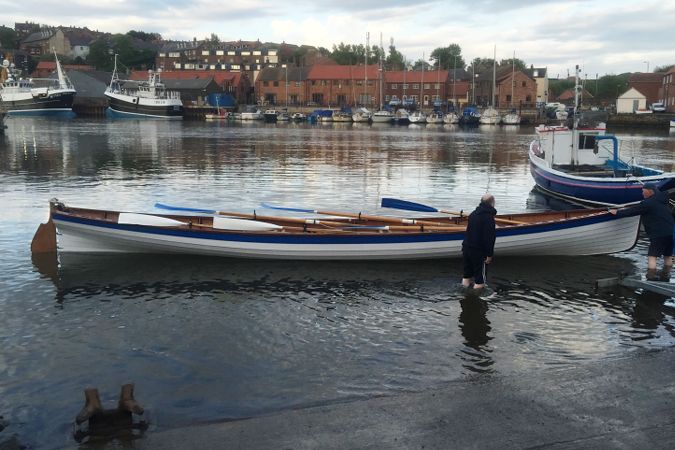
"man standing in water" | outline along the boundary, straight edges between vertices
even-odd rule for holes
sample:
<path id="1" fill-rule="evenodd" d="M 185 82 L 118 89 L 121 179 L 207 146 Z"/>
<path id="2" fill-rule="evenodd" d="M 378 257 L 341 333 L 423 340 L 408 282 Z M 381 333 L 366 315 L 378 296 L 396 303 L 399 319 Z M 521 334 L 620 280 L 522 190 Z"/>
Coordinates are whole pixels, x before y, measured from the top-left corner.
<path id="1" fill-rule="evenodd" d="M 641 215 L 642 223 L 650 241 L 648 252 L 648 261 L 647 280 L 660 280 L 656 273 L 657 258 L 663 255 L 664 265 L 661 280 L 668 281 L 672 267 L 673 235 L 674 220 L 668 204 L 668 197 L 665 193 L 660 191 L 654 183 L 645 183 L 642 188 L 642 194 L 644 198 L 639 204 L 628 208 L 616 209 L 610 209 L 610 213 L 618 217 Z"/>
<path id="2" fill-rule="evenodd" d="M 491 194 L 487 193 L 482 196 L 481 201 L 477 208 L 469 215 L 465 236 L 462 246 L 464 268 L 463 273 L 462 285 L 465 287 L 470 287 L 472 278 L 474 282 L 474 289 L 482 289 L 485 285 L 486 268 L 492 261 L 496 236 L 495 227 L 495 216 L 497 212 L 495 208 L 495 198 Z"/>

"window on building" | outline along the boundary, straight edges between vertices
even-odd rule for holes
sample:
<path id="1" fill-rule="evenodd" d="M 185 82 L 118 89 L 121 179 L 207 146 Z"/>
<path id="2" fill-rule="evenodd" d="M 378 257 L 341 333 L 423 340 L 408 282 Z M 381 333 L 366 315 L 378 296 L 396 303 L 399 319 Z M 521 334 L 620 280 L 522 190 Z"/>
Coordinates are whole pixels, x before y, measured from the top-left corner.
<path id="1" fill-rule="evenodd" d="M 356 80 L 356 86 L 361 86 L 363 85 L 363 81 L 361 80 Z"/>
<path id="2" fill-rule="evenodd" d="M 316 80 L 311 80 L 311 85 L 314 86 L 316 85 Z"/>
<path id="3" fill-rule="evenodd" d="M 408 83 L 404 83 L 402 86 L 403 89 L 407 89 L 409 88 L 409 84 Z"/>
<path id="4" fill-rule="evenodd" d="M 351 82 L 351 80 L 345 80 L 344 83 L 345 86 L 350 86 Z"/>
<path id="5" fill-rule="evenodd" d="M 298 100 L 298 95 L 294 94 L 292 94 L 289 96 L 289 100 L 291 104 L 296 105 L 299 103 Z"/>
<path id="6" fill-rule="evenodd" d="M 506 101 L 510 103 L 512 100 L 512 99 L 511 95 L 506 95 Z"/>
<path id="7" fill-rule="evenodd" d="M 328 84 L 327 80 L 321 80 L 321 86 L 327 86 Z"/>
<path id="8" fill-rule="evenodd" d="M 398 84 L 394 83 L 390 85 L 390 88 L 393 89 L 397 89 L 397 85 Z"/>
<path id="9" fill-rule="evenodd" d="M 373 80 L 368 80 L 368 81 L 367 85 L 369 86 L 373 86 L 374 84 Z"/>
<path id="10" fill-rule="evenodd" d="M 390 95 L 386 95 L 385 97 L 385 101 L 389 102 L 391 98 Z"/>
<path id="11" fill-rule="evenodd" d="M 323 105 L 324 101 L 323 100 L 323 94 L 321 93 L 313 93 L 312 96 L 312 102 L 319 105 Z"/>
<path id="12" fill-rule="evenodd" d="M 334 85 L 332 86 L 337 86 L 341 83 L 340 82 L 339 80 L 333 80 L 332 84 Z"/>
<path id="13" fill-rule="evenodd" d="M 436 89 L 440 89 L 440 85 L 441 84 L 437 83 L 435 85 L 434 83 L 434 88 Z"/>
<path id="14" fill-rule="evenodd" d="M 424 89 L 430 89 L 430 84 L 426 83 L 424 85 Z"/>
<path id="15" fill-rule="evenodd" d="M 429 101 L 429 97 L 428 95 L 424 95 L 424 105 L 428 105 Z"/>
<path id="16" fill-rule="evenodd" d="M 525 81 L 522 82 L 522 87 L 526 87 L 527 85 Z"/>
<path id="17" fill-rule="evenodd" d="M 279 85 L 279 81 L 274 81 L 273 84 L 274 87 L 278 87 Z"/>
<path id="18" fill-rule="evenodd" d="M 338 105 L 345 105 L 347 102 L 347 96 L 344 94 L 338 94 L 336 97 L 336 101 Z"/>
<path id="19" fill-rule="evenodd" d="M 265 101 L 267 104 L 274 105 L 276 104 L 276 94 L 270 93 L 266 93 L 265 96 Z"/>
<path id="20" fill-rule="evenodd" d="M 412 87 L 414 89 L 419 89 L 420 85 L 419 87 L 419 84 L 413 84 Z"/>
<path id="21" fill-rule="evenodd" d="M 527 95 L 526 98 L 526 102 L 529 102 L 527 103 L 531 102 L 532 98 L 531 99 L 531 95 Z"/>
<path id="22" fill-rule="evenodd" d="M 295 87 L 301 87 L 301 83 L 300 81 L 296 81 L 295 83 Z"/>
<path id="23" fill-rule="evenodd" d="M 418 100 L 418 96 L 416 95 L 412 95 L 407 98 L 416 104 Z"/>

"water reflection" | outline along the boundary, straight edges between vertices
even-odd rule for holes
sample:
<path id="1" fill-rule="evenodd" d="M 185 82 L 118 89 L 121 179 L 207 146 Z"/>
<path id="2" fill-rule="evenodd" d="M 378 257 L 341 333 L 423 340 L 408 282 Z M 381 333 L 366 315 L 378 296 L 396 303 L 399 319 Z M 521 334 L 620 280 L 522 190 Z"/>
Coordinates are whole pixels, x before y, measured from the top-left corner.
<path id="1" fill-rule="evenodd" d="M 491 372 L 494 362 L 490 355 L 492 351 L 487 344 L 492 338 L 489 334 L 492 329 L 489 321 L 487 317 L 488 307 L 488 302 L 474 294 L 470 294 L 460 300 L 461 310 L 459 317 L 459 325 L 461 333 L 465 340 L 464 343 L 468 348 L 463 349 L 461 356 L 465 361 L 464 367 L 471 371 L 483 373 Z"/>

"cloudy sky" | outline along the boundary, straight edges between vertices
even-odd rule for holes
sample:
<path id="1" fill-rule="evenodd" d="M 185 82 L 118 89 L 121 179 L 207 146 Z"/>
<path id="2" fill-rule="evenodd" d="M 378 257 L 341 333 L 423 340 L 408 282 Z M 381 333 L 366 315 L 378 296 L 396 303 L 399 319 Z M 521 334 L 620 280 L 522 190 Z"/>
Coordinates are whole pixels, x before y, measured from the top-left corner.
<path id="1" fill-rule="evenodd" d="M 671 29 L 675 21 L 675 0 L 456 0 L 452 1 L 414 0 L 342 0 L 333 2 L 296 0 L 287 1 L 245 0 L 107 0 L 99 2 L 88 0 L 0 0 L 0 22 L 12 27 L 15 21 L 31 21 L 52 25 L 72 25 L 112 32 L 125 32 L 131 29 L 158 32 L 166 39 L 204 38 L 214 32 L 223 40 L 260 40 L 330 47 L 335 43 L 365 43 L 365 34 L 369 30 L 372 44 L 382 32 L 386 46 L 390 37 L 407 58 L 417 60 L 437 47 L 453 43 L 459 44 L 466 59 L 492 56 L 493 45 L 497 44 L 497 58 L 509 58 L 513 52 L 528 64 L 549 67 L 551 76 L 564 76 L 578 63 L 591 79 L 597 74 L 646 71 L 648 60 L 650 68 L 675 62 L 675 39 Z"/>

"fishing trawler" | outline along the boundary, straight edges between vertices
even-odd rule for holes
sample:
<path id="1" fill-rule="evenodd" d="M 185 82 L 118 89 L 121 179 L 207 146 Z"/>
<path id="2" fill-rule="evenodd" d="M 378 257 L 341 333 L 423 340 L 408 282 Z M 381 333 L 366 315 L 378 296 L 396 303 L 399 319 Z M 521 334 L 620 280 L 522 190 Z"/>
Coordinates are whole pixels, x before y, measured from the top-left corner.
<path id="1" fill-rule="evenodd" d="M 19 115 L 48 115 L 68 113 L 72 115 L 72 107 L 76 91 L 64 72 L 56 54 L 54 54 L 56 63 L 57 79 L 21 78 L 14 65 L 4 59 L 0 73 L 0 106 L 8 116 Z"/>
<path id="2" fill-rule="evenodd" d="M 117 55 L 115 55 L 115 64 L 110 84 L 104 94 L 109 100 L 108 115 L 114 117 L 122 117 L 172 119 L 183 119 L 184 110 L 179 92 L 167 91 L 160 77 L 161 69 L 148 71 L 148 81 L 137 82 L 119 79 L 117 67 Z"/>

